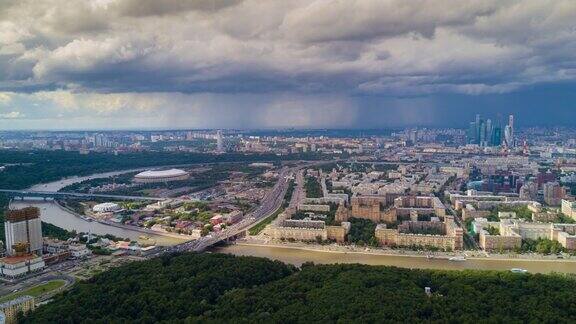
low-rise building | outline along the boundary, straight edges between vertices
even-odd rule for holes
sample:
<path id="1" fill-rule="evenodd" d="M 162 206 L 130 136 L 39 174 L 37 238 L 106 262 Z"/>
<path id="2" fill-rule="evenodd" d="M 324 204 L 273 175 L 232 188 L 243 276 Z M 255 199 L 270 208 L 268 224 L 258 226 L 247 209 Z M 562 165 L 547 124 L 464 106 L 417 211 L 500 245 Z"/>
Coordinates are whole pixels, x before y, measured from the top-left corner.
<path id="1" fill-rule="evenodd" d="M 312 204 L 299 204 L 298 206 L 298 210 L 305 211 L 324 212 L 329 212 L 330 210 L 330 205 Z"/>
<path id="2" fill-rule="evenodd" d="M 92 253 L 90 249 L 89 249 L 83 244 L 73 244 L 69 245 L 69 250 L 72 257 L 77 259 L 89 257 Z"/>
<path id="3" fill-rule="evenodd" d="M 52 254 L 57 254 L 66 251 L 68 251 L 69 245 L 68 243 L 64 241 L 46 238 L 44 238 L 44 243 L 43 249 L 45 253 Z"/>
<path id="4" fill-rule="evenodd" d="M 482 229 L 479 234 L 479 246 L 485 250 L 509 250 L 521 247 L 522 240 L 529 239 L 535 240 L 540 239 L 548 239 L 558 241 L 562 246 L 568 250 L 576 250 L 576 224 L 531 223 L 512 219 L 505 219 L 499 222 L 492 222 L 475 220 L 481 224 Z"/>
<path id="5" fill-rule="evenodd" d="M 567 216 L 572 218 L 572 219 L 576 220 L 576 202 L 564 199 L 561 202 L 561 212 Z"/>
<path id="6" fill-rule="evenodd" d="M 341 225 L 331 226 L 326 225 L 324 221 L 304 219 L 305 220 L 281 219 L 270 227 L 269 234 L 275 239 L 284 239 L 301 241 L 332 240 L 340 243 L 345 242 L 346 236 L 350 229 L 350 222 L 342 222 Z M 285 214 L 284 216 L 280 216 L 280 218 L 286 218 Z"/>
<path id="7" fill-rule="evenodd" d="M 224 221 L 228 224 L 232 224 L 236 223 L 242 219 L 243 215 L 242 211 L 238 210 L 235 210 L 231 212 L 224 215 L 223 216 Z"/>
<path id="8" fill-rule="evenodd" d="M 375 235 L 380 244 L 386 246 L 396 246 L 407 247 L 416 246 L 424 248 L 432 247 L 447 250 L 461 250 L 463 247 L 463 230 L 455 222 L 452 216 L 445 216 L 443 222 L 439 221 L 432 222 L 410 221 L 405 221 L 400 224 L 397 229 L 388 228 L 386 224 L 378 224 L 375 230 Z"/>
<path id="9" fill-rule="evenodd" d="M 223 216 L 218 214 L 210 218 L 210 223 L 213 225 L 221 224 L 223 221 Z"/>
<path id="10" fill-rule="evenodd" d="M 480 218 L 484 218 L 489 216 L 491 212 L 492 211 L 486 210 L 478 210 L 475 208 L 470 204 L 469 204 L 464 208 L 462 210 L 462 218 L 463 220 Z"/>
<path id="11" fill-rule="evenodd" d="M 440 200 L 440 199 L 434 196 L 404 196 L 398 197 L 394 200 L 394 206 L 396 210 L 397 216 L 411 215 L 409 214 L 415 212 L 419 215 L 433 215 L 441 217 L 445 216 L 445 211 L 446 207 Z"/>
<path id="12" fill-rule="evenodd" d="M 13 324 L 17 323 L 17 319 L 18 313 L 22 312 L 24 315 L 31 311 L 35 310 L 35 302 L 33 296 L 25 295 L 9 301 L 0 304 L 0 312 L 4 314 L 6 324 Z"/>
<path id="13" fill-rule="evenodd" d="M 475 230 L 479 235 L 479 244 L 481 248 L 487 251 L 514 250 L 521 247 L 522 243 L 522 236 L 517 232 L 510 230 L 510 228 L 501 226 L 501 222 L 489 222 L 484 219 L 477 219 L 474 226 Z M 487 230 L 491 228 L 491 231 Z"/>
<path id="14" fill-rule="evenodd" d="M 30 273 L 40 271 L 45 267 L 45 263 L 42 257 L 31 254 L 32 255 L 27 255 L 7 257 L 0 259 L 0 276 L 5 277 L 9 279 L 14 279 L 25 276 Z"/>

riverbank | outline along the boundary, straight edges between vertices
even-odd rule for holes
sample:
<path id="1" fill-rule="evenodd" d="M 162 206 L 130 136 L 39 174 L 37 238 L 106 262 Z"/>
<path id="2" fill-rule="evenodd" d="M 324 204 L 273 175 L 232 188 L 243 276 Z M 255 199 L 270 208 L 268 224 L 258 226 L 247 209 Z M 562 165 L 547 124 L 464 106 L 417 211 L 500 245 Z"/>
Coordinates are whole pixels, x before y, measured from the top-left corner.
<path id="1" fill-rule="evenodd" d="M 142 232 L 124 228 L 109 225 L 94 221 L 90 222 L 75 215 L 64 209 L 52 202 L 47 202 L 40 200 L 27 200 L 23 201 L 11 201 L 11 208 L 38 207 L 40 210 L 40 216 L 43 222 L 49 223 L 69 231 L 73 231 L 103 235 L 109 234 L 121 238 L 128 238 L 137 242 L 143 234 Z M 160 235 L 155 233 L 145 233 L 150 239 L 155 241 L 156 245 L 163 246 L 171 246 L 185 242 L 187 240 L 164 235 Z"/>
<path id="2" fill-rule="evenodd" d="M 47 201 L 31 199 L 23 201 L 12 201 L 11 204 L 14 208 L 21 208 L 31 206 L 40 208 L 42 221 L 46 222 L 70 231 L 74 230 L 78 232 L 93 233 L 93 234 L 102 235 L 110 234 L 122 238 L 128 238 L 137 242 L 144 233 L 155 241 L 156 245 L 165 246 L 170 246 L 182 243 L 191 240 L 174 234 L 166 235 L 161 235 L 169 233 L 158 233 L 154 231 L 147 232 L 130 227 L 119 226 L 121 224 L 111 224 L 94 221 L 88 221 L 83 217 L 71 210 L 52 201 Z M 104 178 L 121 174 L 148 169 L 149 168 L 135 168 L 118 171 L 99 173 L 86 176 L 73 176 L 50 182 L 37 184 L 30 187 L 26 190 L 37 191 L 58 191 L 62 188 L 71 184 L 90 179 Z"/>
<path id="3" fill-rule="evenodd" d="M 64 211 L 74 215 L 79 218 L 85 221 L 90 222 L 96 222 L 105 225 L 132 231 L 136 231 L 144 234 L 165 236 L 182 240 L 184 242 L 196 239 L 191 236 L 171 233 L 167 232 L 160 232 L 145 228 L 122 224 L 104 221 L 98 220 L 93 219 L 86 215 L 82 215 L 71 209 L 63 205 L 55 199 L 54 202 L 58 207 Z"/>
<path id="4" fill-rule="evenodd" d="M 307 262 L 322 264 L 351 263 L 356 263 L 372 265 L 384 265 L 408 268 L 459 270 L 473 269 L 478 270 L 495 270 L 508 271 L 513 268 L 522 268 L 534 273 L 551 273 L 555 272 L 566 273 L 576 273 L 576 260 L 532 259 L 504 258 L 500 256 L 480 257 L 462 254 L 453 254 L 466 256 L 465 260 L 459 261 L 450 261 L 448 255 L 442 255 L 436 254 L 429 258 L 425 251 L 421 254 L 415 253 L 404 253 L 404 251 L 370 249 L 366 250 L 350 249 L 325 246 L 321 247 L 288 243 L 284 244 L 243 241 L 237 241 L 236 244 L 212 249 L 216 252 L 238 255 L 263 257 L 299 266 Z"/>
<path id="5" fill-rule="evenodd" d="M 297 249 L 316 252 L 337 253 L 353 253 L 371 255 L 410 257 L 432 259 L 443 259 L 448 260 L 453 257 L 463 256 L 467 259 L 474 259 L 504 261 L 534 261 L 557 262 L 572 262 L 576 267 L 576 258 L 570 257 L 560 259 L 554 256 L 546 256 L 534 254 L 518 254 L 514 255 L 488 254 L 482 251 L 441 252 L 402 250 L 367 248 L 357 247 L 349 245 L 338 245 L 334 244 L 328 245 L 323 245 L 299 243 L 285 243 L 269 242 L 267 243 L 248 240 L 239 240 L 234 244 L 245 246 L 270 247 Z"/>

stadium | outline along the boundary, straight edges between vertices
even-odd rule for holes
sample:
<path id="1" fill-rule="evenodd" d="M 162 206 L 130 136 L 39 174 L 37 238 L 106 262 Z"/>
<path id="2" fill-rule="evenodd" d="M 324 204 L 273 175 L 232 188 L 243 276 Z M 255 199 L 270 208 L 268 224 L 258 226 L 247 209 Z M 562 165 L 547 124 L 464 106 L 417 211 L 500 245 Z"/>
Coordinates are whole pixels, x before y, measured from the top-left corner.
<path id="1" fill-rule="evenodd" d="M 119 204 L 108 202 L 104 203 L 98 204 L 93 207 L 93 211 L 99 213 L 117 212 L 123 209 L 118 205 Z"/>
<path id="2" fill-rule="evenodd" d="M 183 170 L 177 169 L 171 169 L 167 170 L 150 170 L 139 173 L 134 176 L 134 181 L 140 183 L 147 183 L 164 182 L 184 180 L 188 179 L 190 175 L 189 173 Z"/>

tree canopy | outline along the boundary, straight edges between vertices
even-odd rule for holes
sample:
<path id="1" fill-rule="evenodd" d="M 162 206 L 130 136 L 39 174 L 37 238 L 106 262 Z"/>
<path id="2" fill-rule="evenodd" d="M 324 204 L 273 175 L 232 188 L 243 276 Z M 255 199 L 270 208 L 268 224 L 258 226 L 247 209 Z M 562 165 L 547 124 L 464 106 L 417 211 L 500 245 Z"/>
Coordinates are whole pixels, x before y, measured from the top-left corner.
<path id="1" fill-rule="evenodd" d="M 237 323 L 360 322 L 364 323 L 389 322 L 571 322 L 576 321 L 576 280 L 562 275 L 523 274 L 492 271 L 460 271 L 414 270 L 382 266 L 354 265 L 320 265 L 306 264 L 299 270 L 276 261 L 252 257 L 237 257 L 220 254 L 183 254 L 162 257 L 147 261 L 132 263 L 101 274 L 86 282 L 79 283 L 71 290 L 56 297 L 54 301 L 39 308 L 25 319 L 24 323 L 47 322 L 73 323 L 78 322 L 219 322 Z M 425 287 L 430 287 L 431 295 L 425 294 Z"/>

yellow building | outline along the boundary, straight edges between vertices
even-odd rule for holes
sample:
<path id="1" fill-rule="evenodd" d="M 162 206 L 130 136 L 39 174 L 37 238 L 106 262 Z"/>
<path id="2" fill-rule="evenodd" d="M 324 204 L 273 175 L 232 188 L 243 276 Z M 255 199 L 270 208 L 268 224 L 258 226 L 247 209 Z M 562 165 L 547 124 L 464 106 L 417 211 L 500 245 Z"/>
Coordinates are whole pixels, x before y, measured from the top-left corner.
<path id="1" fill-rule="evenodd" d="M 301 241 L 332 240 L 341 243 L 345 242 L 346 236 L 350 229 L 350 223 L 344 222 L 338 226 L 327 226 L 324 221 L 308 220 L 298 220 L 286 219 L 271 226 L 268 232 L 274 239 L 284 239 Z"/>
<path id="2" fill-rule="evenodd" d="M 5 317 L 6 324 L 13 324 L 17 323 L 17 316 L 19 312 L 26 314 L 30 311 L 35 310 L 35 305 L 34 298 L 30 296 L 26 295 L 0 304 L 0 311 L 4 313 Z"/>
<path id="3" fill-rule="evenodd" d="M 561 202 L 561 212 L 567 216 L 572 218 L 572 219 L 576 220 L 576 202 L 564 199 Z"/>
<path id="4" fill-rule="evenodd" d="M 396 246 L 407 247 L 411 246 L 428 247 L 433 247 L 446 250 L 463 250 L 463 230 L 454 221 L 453 216 L 445 216 L 444 222 L 423 222 L 405 221 L 396 229 L 387 228 L 386 224 L 378 224 L 375 231 L 375 236 L 381 245 L 388 246 Z M 427 229 L 427 232 L 435 232 L 438 234 L 422 234 L 417 231 L 411 234 L 410 230 L 414 227 L 421 229 Z"/>

